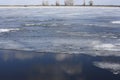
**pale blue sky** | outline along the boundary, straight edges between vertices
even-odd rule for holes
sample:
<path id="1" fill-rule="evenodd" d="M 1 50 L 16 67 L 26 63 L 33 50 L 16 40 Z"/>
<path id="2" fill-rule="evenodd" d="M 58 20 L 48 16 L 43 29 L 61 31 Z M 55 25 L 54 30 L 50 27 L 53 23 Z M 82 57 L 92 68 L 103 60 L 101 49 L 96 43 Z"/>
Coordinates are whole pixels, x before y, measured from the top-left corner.
<path id="1" fill-rule="evenodd" d="M 16 4 L 41 4 L 42 2 L 42 0 L 0 0 L 0 5 L 6 5 L 11 4 L 9 5 Z M 120 0 L 94 0 L 94 4 L 100 4 L 113 5 L 120 5 Z M 82 1 L 84 0 L 74 0 L 75 2 L 75 4 L 82 4 Z M 50 4 L 54 4 L 56 0 L 48 0 Z M 62 5 L 63 3 L 63 1 L 65 0 L 59 0 Z M 86 0 L 86 2 L 87 4 L 89 0 Z"/>

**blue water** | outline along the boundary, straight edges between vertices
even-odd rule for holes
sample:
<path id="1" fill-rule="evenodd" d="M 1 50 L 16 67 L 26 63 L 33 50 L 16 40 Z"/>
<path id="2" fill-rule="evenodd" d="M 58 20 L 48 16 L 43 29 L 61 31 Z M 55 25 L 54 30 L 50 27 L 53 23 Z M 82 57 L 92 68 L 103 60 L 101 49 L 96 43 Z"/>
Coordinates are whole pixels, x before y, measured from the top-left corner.
<path id="1" fill-rule="evenodd" d="M 0 49 L 19 50 L 29 51 L 42 52 L 64 53 L 71 54 L 85 54 L 93 56 L 115 56 L 119 57 L 120 55 L 120 8 L 103 8 L 105 7 L 99 8 L 95 7 L 77 8 L 74 7 L 70 8 L 57 8 L 53 7 L 55 8 L 0 8 Z M 101 62 L 95 62 L 94 65 L 101 68 L 109 70 L 115 74 L 119 74 L 120 72 L 120 62 L 103 61 Z"/>
<path id="2" fill-rule="evenodd" d="M 111 56 L 107 57 L 93 56 L 81 54 L 75 54 L 53 53 L 38 52 L 26 51 L 8 50 L 0 50 L 0 79 L 3 80 L 119 80 L 120 78 L 120 74 L 113 74 L 110 70 L 97 67 L 94 64 L 94 62 L 99 61 L 97 62 L 108 61 L 115 62 L 120 61 L 120 59 L 119 57 Z"/>
<path id="3" fill-rule="evenodd" d="M 1 30 L 0 37 L 0 44 L 0 48 L 5 49 L 29 50 L 33 50 L 43 52 L 68 52 L 77 53 L 87 51 L 101 50 L 104 51 L 104 50 L 111 51 L 120 51 L 120 39 L 119 41 L 120 35 L 120 24 L 119 22 L 115 23 L 113 22 L 120 21 L 120 17 L 119 15 L 120 11 L 119 8 L 1 8 L 0 11 L 0 32 Z M 8 29 L 10 31 L 4 31 L 5 29 L 7 30 Z"/>

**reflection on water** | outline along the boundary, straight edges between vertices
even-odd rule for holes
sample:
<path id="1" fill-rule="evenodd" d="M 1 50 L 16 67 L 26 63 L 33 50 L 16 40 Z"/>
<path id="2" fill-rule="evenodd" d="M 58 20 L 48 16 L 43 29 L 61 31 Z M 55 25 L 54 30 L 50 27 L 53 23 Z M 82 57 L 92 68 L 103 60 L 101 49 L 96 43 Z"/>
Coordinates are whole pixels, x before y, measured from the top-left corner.
<path id="1" fill-rule="evenodd" d="M 71 54 L 53 53 L 42 53 L 22 51 L 16 51 L 4 50 L 0 50 L 0 80 L 116 80 L 120 79 L 120 74 L 114 74 L 110 71 L 106 69 L 101 68 L 94 66 L 94 62 L 102 62 L 106 61 L 106 62 L 119 63 L 120 59 L 120 57 L 104 57 L 98 56 L 96 57 L 87 55 L 79 54 Z"/>

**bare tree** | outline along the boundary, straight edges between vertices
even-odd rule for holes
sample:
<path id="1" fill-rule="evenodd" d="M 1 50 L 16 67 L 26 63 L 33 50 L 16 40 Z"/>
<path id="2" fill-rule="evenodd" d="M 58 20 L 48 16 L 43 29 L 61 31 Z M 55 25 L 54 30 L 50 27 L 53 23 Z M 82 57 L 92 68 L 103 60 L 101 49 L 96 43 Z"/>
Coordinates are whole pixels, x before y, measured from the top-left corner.
<path id="1" fill-rule="evenodd" d="M 90 6 L 93 6 L 93 0 L 90 0 L 89 3 Z"/>
<path id="2" fill-rule="evenodd" d="M 49 4 L 47 0 L 46 1 L 45 3 L 47 7 Z"/>
<path id="3" fill-rule="evenodd" d="M 49 4 L 47 0 L 43 0 L 42 5 L 44 6 L 48 6 Z"/>
<path id="4" fill-rule="evenodd" d="M 86 5 L 86 1 L 84 0 L 83 1 L 83 6 L 85 6 Z"/>
<path id="5" fill-rule="evenodd" d="M 59 0 L 56 0 L 56 6 L 60 6 Z"/>
<path id="6" fill-rule="evenodd" d="M 73 6 L 74 4 L 74 0 L 66 0 L 64 1 L 65 5 L 66 6 Z"/>
<path id="7" fill-rule="evenodd" d="M 64 1 L 65 6 L 67 6 L 67 1 L 65 0 Z"/>
<path id="8" fill-rule="evenodd" d="M 45 6 L 45 1 L 43 0 L 42 2 L 42 6 Z"/>

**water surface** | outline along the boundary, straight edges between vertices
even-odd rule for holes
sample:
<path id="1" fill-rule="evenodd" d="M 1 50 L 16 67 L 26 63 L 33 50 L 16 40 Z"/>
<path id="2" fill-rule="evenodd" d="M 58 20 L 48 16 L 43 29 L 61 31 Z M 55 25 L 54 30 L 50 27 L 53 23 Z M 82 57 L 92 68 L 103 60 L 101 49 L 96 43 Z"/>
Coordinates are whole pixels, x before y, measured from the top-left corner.
<path id="1" fill-rule="evenodd" d="M 34 8 L 0 8 L 0 65 L 0 79 L 5 80 L 43 80 L 100 80 L 118 80 L 120 75 L 120 14 L 120 9 L 112 7 L 111 8 L 99 7 L 88 7 L 84 8 L 82 7 L 60 8 Z"/>
<path id="2" fill-rule="evenodd" d="M 24 51 L 6 50 L 0 50 L 0 79 L 3 80 L 119 80 L 120 78 L 120 74 L 113 74 L 111 71 L 104 69 L 99 68 L 94 65 L 94 62 L 108 62 L 106 61 L 113 62 L 118 62 L 120 61 L 120 57 L 112 57 L 114 56 L 108 57 L 95 57 L 87 55 L 81 54 L 72 54 L 54 53 L 46 53 L 40 52 L 42 53 L 34 52 Z"/>

